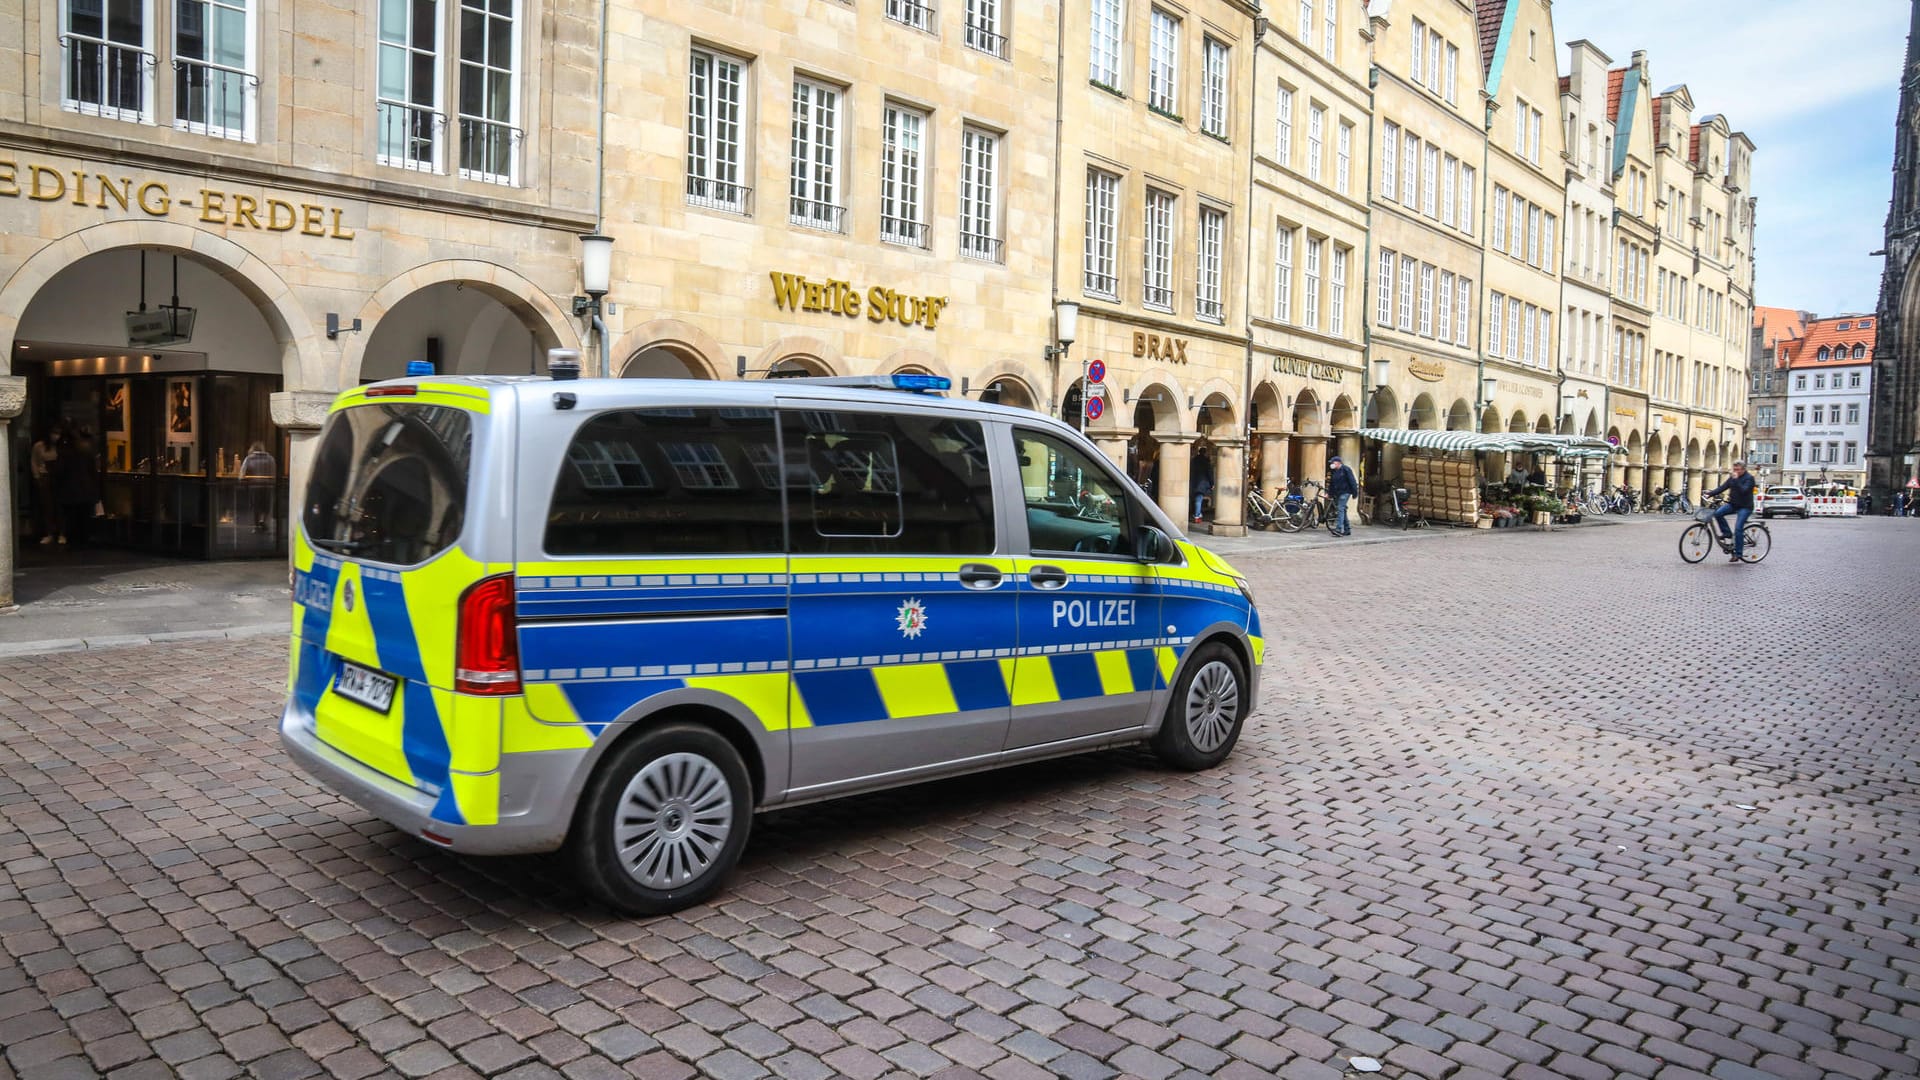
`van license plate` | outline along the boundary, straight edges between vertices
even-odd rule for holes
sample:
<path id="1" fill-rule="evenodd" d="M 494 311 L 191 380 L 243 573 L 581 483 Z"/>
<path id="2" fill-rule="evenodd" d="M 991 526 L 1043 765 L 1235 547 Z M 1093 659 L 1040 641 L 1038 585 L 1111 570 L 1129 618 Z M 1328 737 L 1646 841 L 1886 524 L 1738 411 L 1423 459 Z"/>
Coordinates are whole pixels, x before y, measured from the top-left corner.
<path id="1" fill-rule="evenodd" d="M 334 687 L 335 694 L 384 714 L 390 710 L 397 680 L 392 677 L 342 660 L 339 674 Z"/>

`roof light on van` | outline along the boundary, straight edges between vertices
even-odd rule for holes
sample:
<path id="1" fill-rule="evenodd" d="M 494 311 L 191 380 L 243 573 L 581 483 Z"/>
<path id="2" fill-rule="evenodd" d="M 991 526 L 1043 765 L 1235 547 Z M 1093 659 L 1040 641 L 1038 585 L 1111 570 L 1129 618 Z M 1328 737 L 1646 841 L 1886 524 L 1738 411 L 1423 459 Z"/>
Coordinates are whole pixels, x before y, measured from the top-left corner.
<path id="1" fill-rule="evenodd" d="M 397 396 L 415 396 L 417 392 L 417 386 L 413 384 L 398 384 L 392 385 L 370 386 L 365 391 L 365 396 L 371 398 Z"/>
<path id="2" fill-rule="evenodd" d="M 897 373 L 891 376 L 892 385 L 897 389 L 915 392 L 942 392 L 950 389 L 952 385 L 951 379 L 944 376 L 913 373 Z"/>
<path id="3" fill-rule="evenodd" d="M 410 376 L 430 376 L 435 374 L 435 369 L 432 361 L 422 360 L 412 360 L 407 363 L 405 375 Z"/>

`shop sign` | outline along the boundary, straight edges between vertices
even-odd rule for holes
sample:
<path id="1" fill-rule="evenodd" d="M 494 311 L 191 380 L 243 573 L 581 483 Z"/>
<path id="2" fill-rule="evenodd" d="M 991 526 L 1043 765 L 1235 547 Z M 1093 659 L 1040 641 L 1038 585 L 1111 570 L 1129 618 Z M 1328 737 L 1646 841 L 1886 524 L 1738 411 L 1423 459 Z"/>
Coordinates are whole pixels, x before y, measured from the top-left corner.
<path id="1" fill-rule="evenodd" d="M 63 170 L 31 162 L 23 165 L 12 159 L 0 158 L 0 197 L 23 198 L 39 202 L 68 202 L 75 206 L 143 213 L 153 218 L 170 218 L 177 207 L 197 210 L 196 221 L 233 228 L 345 240 L 355 239 L 355 232 L 343 224 L 343 208 L 200 186 L 191 195 L 175 191 L 167 181 L 112 175 L 83 169 Z"/>
<path id="2" fill-rule="evenodd" d="M 1145 358 L 1170 363 L 1188 364 L 1186 350 L 1189 340 L 1136 331 L 1133 335 L 1133 357 Z"/>
<path id="3" fill-rule="evenodd" d="M 1715 426 L 1714 421 L 1695 419 L 1695 426 L 1696 430 L 1701 430 L 1712 431 Z"/>
<path id="4" fill-rule="evenodd" d="M 1330 363 L 1293 356 L 1280 355 L 1274 358 L 1272 366 L 1275 373 L 1290 375 L 1328 382 L 1341 382 L 1344 373 L 1343 369 Z"/>
<path id="5" fill-rule="evenodd" d="M 769 273 L 776 305 L 780 310 L 834 314 L 850 318 L 858 317 L 864 312 L 870 322 L 879 323 L 891 320 L 905 326 L 919 325 L 934 330 L 944 308 L 950 302 L 947 297 L 910 295 L 879 285 L 871 286 L 863 292 L 847 280 L 829 279 L 814 281 L 802 275 L 773 271 Z"/>
<path id="6" fill-rule="evenodd" d="M 1498 385 L 1499 389 L 1514 394 L 1538 399 L 1544 397 L 1544 391 L 1540 386 L 1533 384 L 1511 382 L 1507 380 L 1499 380 Z"/>
<path id="7" fill-rule="evenodd" d="M 1631 420 L 1637 419 L 1637 411 L 1630 409 L 1625 409 L 1616 407 L 1613 411 L 1615 416 Z"/>
<path id="8" fill-rule="evenodd" d="M 1415 358 L 1408 358 L 1408 370 L 1414 377 L 1427 382 L 1440 382 L 1446 377 L 1446 365 L 1443 361 L 1425 360 Z"/>

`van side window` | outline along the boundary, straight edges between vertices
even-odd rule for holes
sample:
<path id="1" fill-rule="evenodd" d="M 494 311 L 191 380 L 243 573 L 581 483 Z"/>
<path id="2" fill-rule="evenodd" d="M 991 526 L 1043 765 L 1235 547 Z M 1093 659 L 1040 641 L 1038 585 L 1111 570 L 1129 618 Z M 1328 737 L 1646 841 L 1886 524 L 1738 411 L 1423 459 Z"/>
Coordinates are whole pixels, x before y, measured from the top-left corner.
<path id="1" fill-rule="evenodd" d="M 1029 430 L 1016 430 L 1015 437 L 1029 533 L 1029 547 L 1036 552 L 1096 554 L 1130 554 L 1129 499 L 1117 481 L 1081 450 L 1057 438 Z"/>
<path id="2" fill-rule="evenodd" d="M 793 553 L 801 554 L 987 554 L 995 548 L 994 507 L 984 429 L 978 421 L 911 414 L 790 410 L 782 413 Z"/>
<path id="3" fill-rule="evenodd" d="M 454 545 L 462 530 L 467 502 L 473 438 L 471 417 L 459 409 L 408 403 L 358 405 L 338 411 L 327 422 L 307 489 L 304 522 L 310 541 L 320 549 L 353 558 L 400 565 L 418 565 Z"/>
<path id="4" fill-rule="evenodd" d="M 568 447 L 554 489 L 545 535 L 545 550 L 556 555 L 736 554 L 780 552 L 784 542 L 773 412 L 766 409 L 664 408 L 618 411 L 597 416 L 581 426 Z"/>

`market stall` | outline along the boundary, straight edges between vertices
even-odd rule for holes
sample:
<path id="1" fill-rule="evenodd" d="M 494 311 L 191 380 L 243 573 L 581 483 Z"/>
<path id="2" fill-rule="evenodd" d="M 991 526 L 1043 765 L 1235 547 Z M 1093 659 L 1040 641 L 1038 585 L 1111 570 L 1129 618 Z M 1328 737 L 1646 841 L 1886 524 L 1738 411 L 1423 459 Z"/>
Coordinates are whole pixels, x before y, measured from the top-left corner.
<path id="1" fill-rule="evenodd" d="M 1570 460 L 1606 458 L 1621 450 L 1598 438 L 1540 433 L 1494 433 L 1370 428 L 1359 431 L 1361 438 L 1404 447 L 1400 477 L 1362 478 L 1370 493 L 1398 485 L 1408 490 L 1409 512 L 1429 520 L 1471 526 L 1503 520 L 1543 522 L 1562 513 L 1565 508 L 1551 490 L 1539 483 L 1482 485 L 1479 454 L 1535 453 Z M 1492 512 L 1482 498 L 1483 490 L 1499 500 L 1499 513 Z"/>

